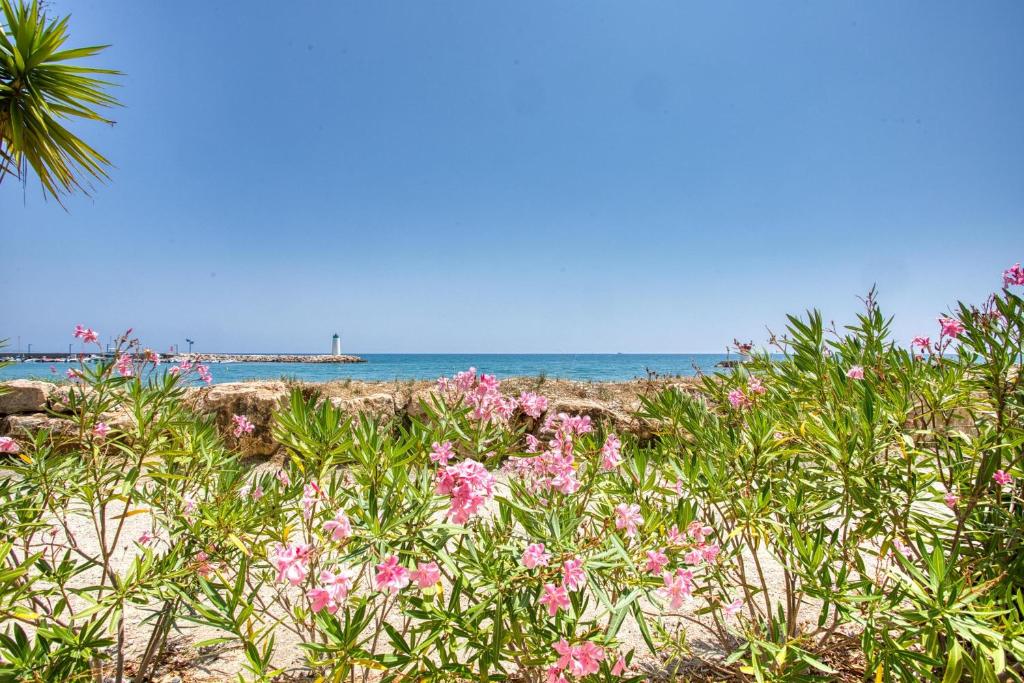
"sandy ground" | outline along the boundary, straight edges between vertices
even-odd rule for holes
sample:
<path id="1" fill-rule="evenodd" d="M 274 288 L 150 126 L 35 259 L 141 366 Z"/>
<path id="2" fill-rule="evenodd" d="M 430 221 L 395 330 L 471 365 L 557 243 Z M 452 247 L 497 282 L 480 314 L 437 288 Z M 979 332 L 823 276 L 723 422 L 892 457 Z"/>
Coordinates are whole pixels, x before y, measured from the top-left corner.
<path id="1" fill-rule="evenodd" d="M 167 655 L 157 668 L 153 680 L 166 682 L 183 681 L 209 682 L 235 680 L 244 667 L 244 657 L 239 644 L 232 642 L 198 650 L 194 644 L 226 634 L 180 619 L 170 637 Z M 682 608 L 681 616 L 667 619 L 666 623 L 671 629 L 680 628 L 684 631 L 693 655 L 697 660 L 716 661 L 728 655 L 709 631 L 698 624 L 707 620 L 694 614 L 705 603 L 696 600 Z M 635 649 L 634 666 L 659 679 L 665 672 L 665 662 L 650 653 L 637 627 L 630 617 L 619 633 L 624 652 Z M 148 515 L 140 514 L 127 518 L 113 561 L 117 571 L 124 571 L 140 551 L 134 540 L 151 527 Z M 151 629 L 143 620 L 151 616 L 155 606 L 132 606 L 126 609 L 128 644 L 127 656 L 129 661 L 137 661 L 141 656 Z M 303 654 L 297 635 L 279 626 L 276 630 L 277 643 L 274 664 L 299 678 L 305 672 Z M 90 519 L 73 517 L 67 520 L 68 526 L 79 544 L 88 551 L 97 551 L 97 537 Z M 782 569 L 766 552 L 759 555 L 771 593 L 781 594 L 783 583 Z M 801 611 L 801 619 L 809 624 L 816 620 L 818 604 L 808 600 Z M 95 569 L 80 576 L 83 586 L 99 580 L 99 570 Z M 255 469 L 278 468 L 278 463 L 274 459 L 253 464 Z M 63 542 L 63 531 L 54 538 L 55 543 Z M 270 589 L 263 589 L 267 599 L 272 593 Z"/>

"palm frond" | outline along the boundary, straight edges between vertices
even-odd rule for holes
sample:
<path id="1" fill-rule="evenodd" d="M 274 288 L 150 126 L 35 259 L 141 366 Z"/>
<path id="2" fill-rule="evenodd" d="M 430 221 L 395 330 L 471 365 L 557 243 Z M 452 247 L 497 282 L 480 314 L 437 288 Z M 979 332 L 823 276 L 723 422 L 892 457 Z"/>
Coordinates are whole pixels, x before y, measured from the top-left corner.
<path id="1" fill-rule="evenodd" d="M 63 125 L 61 121 L 83 119 L 110 124 L 114 122 L 97 112 L 98 108 L 118 106 L 118 101 L 108 91 L 115 84 L 103 77 L 120 75 L 119 71 L 77 65 L 74 61 L 95 56 L 108 47 L 104 45 L 66 49 L 68 18 L 50 20 L 40 8 L 37 0 L 27 3 L 22 0 L 0 0 L 0 183 L 8 174 L 26 181 L 30 168 L 38 177 L 45 193 L 62 203 L 62 197 L 76 191 L 88 192 L 88 181 L 106 179 L 110 161 Z"/>

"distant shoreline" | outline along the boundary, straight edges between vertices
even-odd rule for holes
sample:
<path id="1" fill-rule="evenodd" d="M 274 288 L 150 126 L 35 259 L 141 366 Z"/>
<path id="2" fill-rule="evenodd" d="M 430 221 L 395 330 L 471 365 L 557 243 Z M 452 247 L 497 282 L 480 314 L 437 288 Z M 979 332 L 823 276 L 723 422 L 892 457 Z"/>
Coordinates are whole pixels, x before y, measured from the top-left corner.
<path id="1" fill-rule="evenodd" d="M 162 356 L 162 360 L 170 362 L 188 361 L 210 363 L 231 363 L 235 362 L 258 363 L 366 363 L 366 359 L 354 355 L 306 354 L 237 354 L 215 353 L 206 354 L 194 353 L 182 353 Z M 0 360 L 26 359 L 30 362 L 78 362 L 84 359 L 92 359 L 98 357 L 109 356 L 109 354 L 68 353 L 28 353 L 4 352 L 0 355 Z M 141 358 L 143 354 L 136 354 Z"/>

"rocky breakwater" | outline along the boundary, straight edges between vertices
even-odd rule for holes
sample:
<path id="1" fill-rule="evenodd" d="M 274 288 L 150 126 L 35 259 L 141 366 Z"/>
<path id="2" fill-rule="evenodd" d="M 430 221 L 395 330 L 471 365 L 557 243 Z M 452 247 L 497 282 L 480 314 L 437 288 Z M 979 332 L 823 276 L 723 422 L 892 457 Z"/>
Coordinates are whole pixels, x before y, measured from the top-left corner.
<path id="1" fill-rule="evenodd" d="M 186 400 L 198 414 L 212 414 L 227 443 L 246 456 L 265 457 L 276 454 L 282 447 L 273 438 L 274 412 L 286 406 L 293 390 L 331 402 L 345 413 L 353 416 L 364 414 L 381 421 L 404 421 L 422 416 L 424 404 L 437 386 L 432 381 L 369 382 L 344 380 L 325 383 L 302 383 L 275 381 L 237 382 L 188 389 Z M 637 414 L 641 407 L 641 398 L 671 387 L 691 393 L 698 391 L 699 381 L 684 379 L 598 383 L 536 378 L 512 378 L 502 381 L 502 392 L 515 397 L 527 391 L 543 394 L 549 399 L 547 414 L 565 413 L 587 415 L 611 429 L 645 438 L 652 433 L 652 427 Z M 0 396 L 0 434 L 18 437 L 40 429 L 61 433 L 72 431 L 74 426 L 66 417 L 66 400 L 70 385 L 28 380 L 14 380 L 0 385 L 8 392 Z M 245 415 L 254 425 L 253 433 L 237 438 L 232 433 L 233 415 Z M 114 428 L 131 419 L 127 414 L 113 413 L 104 418 Z M 534 423 L 534 428 L 543 422 L 542 418 Z"/>
<path id="2" fill-rule="evenodd" d="M 319 364 L 342 363 L 363 363 L 367 361 L 360 357 L 352 355 L 310 355 L 288 354 L 206 354 L 189 356 L 183 353 L 183 358 L 190 358 L 198 362 L 213 362 L 217 363 L 230 362 L 265 363 L 312 363 Z"/>

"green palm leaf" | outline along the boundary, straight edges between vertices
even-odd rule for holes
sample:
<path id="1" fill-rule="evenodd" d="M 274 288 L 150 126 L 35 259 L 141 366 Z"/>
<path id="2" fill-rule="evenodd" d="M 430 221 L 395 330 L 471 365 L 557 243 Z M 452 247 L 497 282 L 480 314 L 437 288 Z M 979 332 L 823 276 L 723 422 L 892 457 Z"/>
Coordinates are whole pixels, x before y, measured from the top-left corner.
<path id="1" fill-rule="evenodd" d="M 0 183 L 8 174 L 26 181 L 29 168 L 38 176 L 45 193 L 61 202 L 62 196 L 75 191 L 87 192 L 87 182 L 106 179 L 109 160 L 62 125 L 60 120 L 85 119 L 110 124 L 114 122 L 98 114 L 95 108 L 118 106 L 118 101 L 107 92 L 113 83 L 101 77 L 120 75 L 118 71 L 80 66 L 69 62 L 94 56 L 108 46 L 65 49 L 68 19 L 49 20 L 35 0 L 30 5 L 22 1 L 0 0 L 0 154 Z"/>

